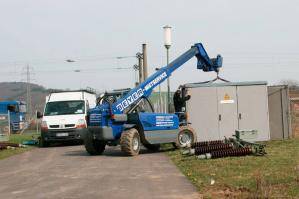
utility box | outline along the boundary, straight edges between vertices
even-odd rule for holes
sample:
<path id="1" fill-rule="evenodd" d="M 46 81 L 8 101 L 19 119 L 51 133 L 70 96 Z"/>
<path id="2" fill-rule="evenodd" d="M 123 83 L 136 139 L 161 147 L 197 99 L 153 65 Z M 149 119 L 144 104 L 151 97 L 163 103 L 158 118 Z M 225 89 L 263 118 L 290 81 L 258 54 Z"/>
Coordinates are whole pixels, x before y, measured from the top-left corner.
<path id="1" fill-rule="evenodd" d="M 241 139 L 245 141 L 253 141 L 257 139 L 258 134 L 257 130 L 236 130 L 235 132 L 235 136 L 237 139 Z"/>
<path id="2" fill-rule="evenodd" d="M 270 140 L 269 118 L 268 109 L 268 103 L 267 82 L 242 82 L 234 83 L 229 82 L 225 83 L 213 83 L 201 84 L 193 83 L 184 85 L 188 94 L 192 97 L 186 103 L 186 109 L 188 121 L 197 134 L 198 141 L 224 139 L 224 137 L 232 137 L 235 133 L 236 130 L 257 130 L 257 137 L 252 141 L 263 141 Z"/>

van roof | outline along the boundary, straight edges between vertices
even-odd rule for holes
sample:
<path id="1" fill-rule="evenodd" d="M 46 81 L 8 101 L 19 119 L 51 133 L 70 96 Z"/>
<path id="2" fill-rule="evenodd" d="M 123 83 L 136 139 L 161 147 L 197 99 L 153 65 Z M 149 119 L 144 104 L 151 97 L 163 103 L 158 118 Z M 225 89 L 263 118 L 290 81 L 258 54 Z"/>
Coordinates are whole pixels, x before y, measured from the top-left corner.
<path id="1" fill-rule="evenodd" d="M 95 92 L 88 90 L 68 90 L 64 91 L 54 91 L 49 94 L 55 93 L 59 93 L 72 92 L 84 92 L 92 94 L 97 94 Z"/>
<path id="2" fill-rule="evenodd" d="M 97 97 L 96 96 L 96 94 L 94 93 L 83 90 L 76 90 L 78 91 L 73 91 L 59 92 L 55 92 L 51 93 L 46 97 L 46 101 L 48 102 L 53 101 L 57 101 L 80 100 L 88 99 L 89 97 L 89 95 Z"/>

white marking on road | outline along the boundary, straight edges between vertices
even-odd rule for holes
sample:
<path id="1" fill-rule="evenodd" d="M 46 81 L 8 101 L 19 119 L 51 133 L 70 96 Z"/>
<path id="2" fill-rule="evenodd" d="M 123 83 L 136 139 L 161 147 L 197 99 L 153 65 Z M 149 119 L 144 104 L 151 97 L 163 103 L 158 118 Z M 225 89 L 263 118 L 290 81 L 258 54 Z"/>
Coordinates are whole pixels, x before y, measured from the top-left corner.
<path id="1" fill-rule="evenodd" d="M 13 194 L 18 194 L 26 192 L 26 190 L 20 190 L 11 192 Z"/>

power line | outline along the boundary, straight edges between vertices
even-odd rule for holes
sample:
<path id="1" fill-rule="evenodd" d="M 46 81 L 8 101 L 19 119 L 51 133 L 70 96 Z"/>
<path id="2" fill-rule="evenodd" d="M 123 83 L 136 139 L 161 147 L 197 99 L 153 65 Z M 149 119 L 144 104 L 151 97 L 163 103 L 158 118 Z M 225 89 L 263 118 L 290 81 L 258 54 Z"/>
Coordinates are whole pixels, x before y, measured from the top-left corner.
<path id="1" fill-rule="evenodd" d="M 33 79 L 34 74 L 34 70 L 32 66 L 31 68 L 28 63 L 24 68 L 23 66 L 23 71 L 24 72 L 20 73 L 26 76 L 26 97 L 27 113 L 27 120 L 29 121 L 31 120 L 32 112 L 32 100 L 31 87 L 31 83 Z"/>
<path id="2" fill-rule="evenodd" d="M 103 68 L 83 68 L 83 69 L 79 67 L 77 69 L 73 69 L 61 70 L 57 69 L 59 70 L 54 69 L 46 70 L 34 70 L 38 73 L 46 73 L 51 72 L 55 73 L 68 72 L 93 72 L 105 70 L 126 70 L 133 69 L 133 67 L 111 67 L 107 68 L 109 67 Z"/>
<path id="3" fill-rule="evenodd" d="M 28 64 L 26 68 L 27 82 L 26 81 L 27 85 L 26 94 L 27 104 L 26 102 L 28 109 L 28 114 L 29 116 L 28 120 L 30 121 L 32 110 L 31 103 L 31 85 L 29 84 L 31 84 L 30 80 L 31 82 L 30 76 L 31 78 L 31 74 L 30 69 Z"/>
<path id="4" fill-rule="evenodd" d="M 63 58 L 49 58 L 43 59 L 37 60 L 39 59 L 31 60 L 22 60 L 10 61 L 0 62 L 1 66 L 2 64 L 7 65 L 12 64 L 23 65 L 27 63 L 36 64 L 57 63 L 61 63 L 65 61 L 66 60 L 76 60 L 76 62 L 100 61 L 116 59 L 130 58 L 134 58 L 137 56 L 133 55 L 116 56 L 96 55 L 92 55 L 88 56 L 67 56 Z M 234 58 L 243 57 L 253 58 L 252 57 L 258 58 L 256 57 L 264 58 L 282 56 L 298 56 L 299 52 L 253 52 L 247 51 L 249 52 L 241 51 L 235 52 L 231 51 L 223 52 L 223 54 L 227 56 L 224 57 L 232 57 L 228 55 L 235 55 L 233 56 Z M 159 55 L 155 56 L 151 56 L 154 57 L 162 57 Z"/>
<path id="5" fill-rule="evenodd" d="M 19 65 L 23 65 L 27 63 L 36 64 L 43 64 L 58 63 L 62 63 L 66 61 L 69 62 L 86 62 L 101 61 L 117 59 L 135 58 L 137 56 L 133 55 L 126 55 L 124 56 L 92 56 L 80 57 L 62 58 L 58 58 L 39 60 L 22 60 L 14 61 L 0 62 L 1 65 L 10 65 L 14 64 Z"/>

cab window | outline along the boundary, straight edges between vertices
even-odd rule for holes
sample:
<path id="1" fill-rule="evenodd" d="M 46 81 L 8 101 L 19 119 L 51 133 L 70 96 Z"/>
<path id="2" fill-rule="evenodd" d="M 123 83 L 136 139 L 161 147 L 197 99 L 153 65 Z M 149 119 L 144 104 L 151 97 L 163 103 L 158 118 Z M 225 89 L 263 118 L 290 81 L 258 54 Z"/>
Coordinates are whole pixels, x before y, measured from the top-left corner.
<path id="1" fill-rule="evenodd" d="M 7 110 L 9 110 L 11 112 L 18 112 L 19 110 L 18 111 L 18 106 L 13 104 L 9 104 L 8 106 L 7 104 Z"/>
<path id="2" fill-rule="evenodd" d="M 133 109 L 131 112 L 135 113 L 142 112 L 152 113 L 153 111 L 153 109 L 150 103 L 149 102 L 146 98 L 142 98 Z"/>

